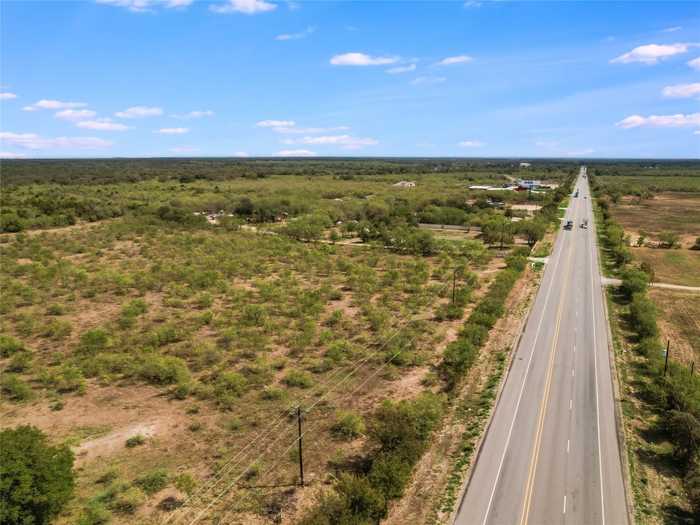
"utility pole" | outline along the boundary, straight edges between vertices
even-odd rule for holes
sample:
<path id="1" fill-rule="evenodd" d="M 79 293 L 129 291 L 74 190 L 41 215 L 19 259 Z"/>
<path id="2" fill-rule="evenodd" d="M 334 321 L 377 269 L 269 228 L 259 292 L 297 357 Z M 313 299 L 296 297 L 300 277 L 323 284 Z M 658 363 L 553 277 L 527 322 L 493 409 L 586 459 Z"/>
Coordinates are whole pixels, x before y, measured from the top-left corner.
<path id="1" fill-rule="evenodd" d="M 456 278 L 457 268 L 455 268 L 453 272 L 453 277 L 452 296 L 452 303 L 454 306 L 455 302 L 455 296 L 456 282 Z"/>
<path id="2" fill-rule="evenodd" d="M 670 338 L 667 342 L 667 345 L 665 359 L 664 374 L 664 378 L 666 375 L 668 366 L 668 362 L 670 346 Z"/>
<path id="3" fill-rule="evenodd" d="M 302 488 L 304 485 L 303 455 L 302 436 L 302 418 L 301 407 L 300 404 L 297 408 L 298 432 L 298 449 L 299 461 L 300 477 L 300 481 Z"/>

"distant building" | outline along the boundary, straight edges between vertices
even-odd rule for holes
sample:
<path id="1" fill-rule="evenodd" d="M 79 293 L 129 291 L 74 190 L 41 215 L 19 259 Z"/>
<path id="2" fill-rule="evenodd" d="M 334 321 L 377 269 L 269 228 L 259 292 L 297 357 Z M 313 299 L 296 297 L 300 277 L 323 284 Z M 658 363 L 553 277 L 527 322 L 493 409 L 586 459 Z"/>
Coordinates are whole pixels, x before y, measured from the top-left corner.
<path id="1" fill-rule="evenodd" d="M 527 168 L 531 167 L 531 163 L 525 162 L 520 162 L 519 166 L 522 168 Z"/>
<path id="2" fill-rule="evenodd" d="M 541 180 L 520 179 L 518 182 L 518 188 L 522 190 L 533 190 L 539 188 L 541 184 Z"/>
<path id="3" fill-rule="evenodd" d="M 401 181 L 394 184 L 393 185 L 394 187 L 407 188 L 414 188 L 416 185 L 416 183 L 412 181 Z"/>

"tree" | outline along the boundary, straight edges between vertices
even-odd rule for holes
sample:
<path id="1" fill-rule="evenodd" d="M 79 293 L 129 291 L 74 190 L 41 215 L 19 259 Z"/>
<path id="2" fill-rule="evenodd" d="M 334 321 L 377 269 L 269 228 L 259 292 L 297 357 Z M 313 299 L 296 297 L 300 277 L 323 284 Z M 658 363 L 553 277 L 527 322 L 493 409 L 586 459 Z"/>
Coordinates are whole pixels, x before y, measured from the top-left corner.
<path id="1" fill-rule="evenodd" d="M 648 286 L 649 278 L 648 274 L 641 270 L 636 268 L 630 268 L 624 272 L 621 286 L 622 290 L 628 298 L 632 298 L 634 294 L 646 292 Z"/>
<path id="2" fill-rule="evenodd" d="M 3 503 L 0 507 L 0 523 L 11 525 L 39 525 L 49 523 L 61 510 L 72 497 L 75 484 L 73 469 L 74 455 L 67 446 L 52 446 L 47 443 L 46 436 L 37 428 L 30 426 L 21 426 L 14 429 L 7 429 L 0 432 L 0 499 Z"/>
<path id="3" fill-rule="evenodd" d="M 662 232 L 659 236 L 660 241 L 660 245 L 665 248 L 673 248 L 677 246 L 679 241 L 679 237 L 677 234 L 670 232 Z"/>
<path id="4" fill-rule="evenodd" d="M 700 237 L 697 237 L 694 244 L 690 249 L 695 250 L 700 250 Z"/>
<path id="5" fill-rule="evenodd" d="M 541 221 L 534 220 L 520 221 L 517 227 L 518 232 L 522 235 L 524 235 L 527 240 L 528 246 L 533 247 L 537 242 L 543 238 L 546 232 L 546 224 Z"/>
<path id="6" fill-rule="evenodd" d="M 655 273 L 653 265 L 649 262 L 645 261 L 640 264 L 640 269 L 648 275 L 648 278 L 650 283 L 654 282 L 655 278 Z"/>

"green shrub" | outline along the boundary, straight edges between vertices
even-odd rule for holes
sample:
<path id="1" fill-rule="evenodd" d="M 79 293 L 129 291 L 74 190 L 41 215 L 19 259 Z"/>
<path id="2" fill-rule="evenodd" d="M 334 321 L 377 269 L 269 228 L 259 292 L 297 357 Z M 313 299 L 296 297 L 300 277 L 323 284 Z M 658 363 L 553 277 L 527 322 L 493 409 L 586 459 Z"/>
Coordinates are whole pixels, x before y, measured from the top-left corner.
<path id="1" fill-rule="evenodd" d="M 233 407 L 238 398 L 245 392 L 248 382 L 242 374 L 234 371 L 222 372 L 217 376 L 213 386 L 213 394 L 218 404 L 223 408 L 229 409 Z"/>
<path id="2" fill-rule="evenodd" d="M 290 370 L 284 377 L 282 381 L 287 385 L 291 387 L 306 388 L 310 388 L 313 384 L 313 380 L 311 376 L 307 373 L 303 371 L 295 370 Z"/>
<path id="3" fill-rule="evenodd" d="M 154 494 L 160 491 L 166 487 L 168 483 L 168 475 L 166 471 L 162 469 L 158 469 L 147 473 L 141 476 L 134 481 L 134 485 L 138 486 L 142 491 L 148 495 Z"/>
<path id="4" fill-rule="evenodd" d="M 0 334 L 0 357 L 7 358 L 18 352 L 25 350 L 24 345 L 18 340 L 13 337 L 6 335 Z"/>
<path id="5" fill-rule="evenodd" d="M 162 385 L 187 383 L 190 379 L 190 375 L 189 370 L 186 364 L 182 359 L 171 356 L 162 356 L 154 354 L 149 354 L 144 359 L 139 369 L 139 373 L 140 377 L 151 384 Z"/>
<path id="6" fill-rule="evenodd" d="M 631 299 L 636 294 L 642 294 L 646 292 L 649 284 L 649 277 L 647 273 L 637 268 L 631 268 L 623 272 L 621 288 L 626 297 Z"/>
<path id="7" fill-rule="evenodd" d="M 176 488 L 182 492 L 189 495 L 193 493 L 196 486 L 196 483 L 193 477 L 188 473 L 180 473 L 173 479 L 173 483 Z"/>
<path id="8" fill-rule="evenodd" d="M 93 501 L 86 506 L 78 522 L 78 525 L 102 525 L 110 522 L 112 516 L 109 510 L 101 503 L 97 501 Z"/>
<path id="9" fill-rule="evenodd" d="M 131 437 L 126 440 L 125 445 L 128 448 L 134 448 L 141 445 L 145 444 L 146 440 L 145 437 L 140 434 L 138 434 Z"/>
<path id="10" fill-rule="evenodd" d="M 634 293 L 630 307 L 630 319 L 632 325 L 641 338 L 657 337 L 658 333 L 658 328 L 656 320 L 656 308 L 652 301 L 642 292 Z"/>
<path id="11" fill-rule="evenodd" d="M 9 525 L 48 524 L 57 516 L 72 497 L 75 484 L 73 469 L 74 455 L 67 446 L 49 446 L 46 436 L 38 429 L 30 426 L 22 426 L 12 429 L 0 430 L 0 502 L 0 523 Z"/>
<path id="12" fill-rule="evenodd" d="M 125 514 L 133 514 L 144 503 L 146 499 L 142 491 L 137 487 L 133 486 L 116 495 L 116 496 L 109 506 L 113 511 Z"/>
<path id="13" fill-rule="evenodd" d="M 67 337 L 72 332 L 72 326 L 67 320 L 55 319 L 47 323 L 42 334 L 44 336 L 56 340 L 61 340 Z"/>
<path id="14" fill-rule="evenodd" d="M 335 422 L 331 428 L 332 435 L 337 439 L 349 441 L 359 436 L 365 432 L 366 428 L 363 418 L 358 414 L 351 412 L 342 411 L 337 413 Z"/>
<path id="15" fill-rule="evenodd" d="M 32 398 L 33 394 L 31 387 L 17 376 L 16 374 L 6 373 L 0 377 L 0 391 L 10 400 L 19 402 L 28 400 Z"/>
<path id="16" fill-rule="evenodd" d="M 47 307 L 47 314 L 49 315 L 56 316 L 63 315 L 65 312 L 65 308 L 63 305 L 59 304 L 52 304 Z"/>
<path id="17" fill-rule="evenodd" d="M 86 388 L 86 382 L 82 372 L 79 368 L 71 365 L 63 365 L 57 368 L 43 371 L 40 375 L 40 379 L 44 386 L 48 388 L 52 388 L 61 393 L 73 392 L 84 393 Z"/>
<path id="18" fill-rule="evenodd" d="M 26 351 L 22 351 L 14 354 L 11 358 L 7 366 L 6 371 L 14 373 L 21 372 L 25 372 L 29 369 L 31 365 L 32 357 L 31 353 Z"/>

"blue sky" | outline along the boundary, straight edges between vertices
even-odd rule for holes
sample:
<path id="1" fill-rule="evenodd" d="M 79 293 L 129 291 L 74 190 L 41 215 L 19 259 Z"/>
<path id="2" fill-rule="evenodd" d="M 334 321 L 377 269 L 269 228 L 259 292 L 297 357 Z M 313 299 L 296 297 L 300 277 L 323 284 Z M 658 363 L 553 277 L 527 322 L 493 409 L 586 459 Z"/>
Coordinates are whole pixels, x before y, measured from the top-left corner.
<path id="1" fill-rule="evenodd" d="M 406 2 L 274 2 L 270 0 L 229 0 L 214 2 L 183 0 L 87 0 L 79 1 L 1 1 L 0 148 L 3 157 L 218 156 L 330 155 L 359 156 L 677 157 L 700 158 L 700 2 Z"/>

